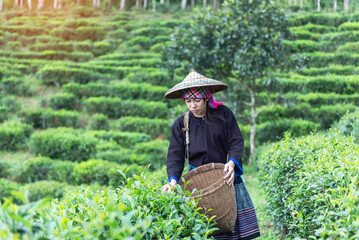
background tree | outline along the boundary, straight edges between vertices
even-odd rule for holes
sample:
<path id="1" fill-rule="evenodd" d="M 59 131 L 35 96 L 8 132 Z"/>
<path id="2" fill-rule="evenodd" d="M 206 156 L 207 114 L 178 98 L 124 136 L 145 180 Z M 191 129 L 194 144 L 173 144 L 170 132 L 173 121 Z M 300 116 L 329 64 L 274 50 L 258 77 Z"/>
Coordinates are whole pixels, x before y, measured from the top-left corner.
<path id="1" fill-rule="evenodd" d="M 239 1 L 227 0 L 220 9 L 206 9 L 195 13 L 190 26 L 177 28 L 172 36 L 172 40 L 163 52 L 163 62 L 173 76 L 174 70 L 179 67 L 183 67 L 187 70 L 180 74 L 186 74 L 191 67 L 205 75 L 222 80 L 233 79 L 230 97 L 232 102 L 237 102 L 240 107 L 245 106 L 237 116 L 246 117 L 250 127 L 250 165 L 253 161 L 253 157 L 256 147 L 255 141 L 257 116 L 264 109 L 263 105 L 259 110 L 257 94 L 260 81 L 272 79 L 273 72 L 288 66 L 290 54 L 283 44 L 283 40 L 290 37 L 289 24 L 285 13 L 281 11 L 277 3 L 266 0 Z"/>

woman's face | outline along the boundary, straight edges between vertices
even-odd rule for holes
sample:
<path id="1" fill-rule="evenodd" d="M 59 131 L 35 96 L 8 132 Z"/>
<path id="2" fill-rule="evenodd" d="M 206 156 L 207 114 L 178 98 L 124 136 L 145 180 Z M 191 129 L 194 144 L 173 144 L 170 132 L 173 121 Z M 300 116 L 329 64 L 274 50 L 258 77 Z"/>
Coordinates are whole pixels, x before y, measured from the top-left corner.
<path id="1" fill-rule="evenodd" d="M 205 116 L 206 112 L 206 107 L 207 99 L 190 98 L 186 98 L 185 101 L 186 104 L 189 110 L 197 117 L 201 117 Z"/>

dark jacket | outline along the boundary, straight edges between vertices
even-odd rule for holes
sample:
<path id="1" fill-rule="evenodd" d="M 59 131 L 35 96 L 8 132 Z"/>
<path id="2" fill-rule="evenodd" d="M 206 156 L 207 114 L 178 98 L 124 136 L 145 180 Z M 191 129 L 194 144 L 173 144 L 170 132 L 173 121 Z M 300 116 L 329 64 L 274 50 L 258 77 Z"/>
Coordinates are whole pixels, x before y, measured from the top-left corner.
<path id="1" fill-rule="evenodd" d="M 240 172 L 243 173 L 242 166 L 242 156 L 244 144 L 243 138 L 235 118 L 232 112 L 228 107 L 222 105 L 215 109 L 210 109 L 214 116 L 217 116 L 210 119 L 197 118 L 190 111 L 189 130 L 190 135 L 189 156 L 189 164 L 197 167 L 209 163 L 227 163 L 227 154 L 229 151 L 229 159 L 234 161 L 236 164 L 236 172 Z M 169 179 L 174 178 L 178 181 L 182 174 L 184 168 L 185 154 L 185 134 L 182 129 L 184 127 L 183 120 L 183 116 L 179 116 L 174 123 L 167 156 L 167 172 Z"/>

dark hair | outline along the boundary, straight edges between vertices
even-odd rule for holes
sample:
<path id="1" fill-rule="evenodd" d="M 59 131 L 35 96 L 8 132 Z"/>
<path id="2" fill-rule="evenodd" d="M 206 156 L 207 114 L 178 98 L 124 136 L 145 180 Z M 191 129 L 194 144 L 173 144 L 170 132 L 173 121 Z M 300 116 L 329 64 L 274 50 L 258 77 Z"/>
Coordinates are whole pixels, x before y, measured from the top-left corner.
<path id="1" fill-rule="evenodd" d="M 208 101 L 206 105 L 206 110 L 205 119 L 206 123 L 211 124 L 211 120 L 216 119 L 216 118 L 221 120 L 226 121 L 219 113 L 218 109 L 214 109 L 210 107 L 209 108 Z"/>

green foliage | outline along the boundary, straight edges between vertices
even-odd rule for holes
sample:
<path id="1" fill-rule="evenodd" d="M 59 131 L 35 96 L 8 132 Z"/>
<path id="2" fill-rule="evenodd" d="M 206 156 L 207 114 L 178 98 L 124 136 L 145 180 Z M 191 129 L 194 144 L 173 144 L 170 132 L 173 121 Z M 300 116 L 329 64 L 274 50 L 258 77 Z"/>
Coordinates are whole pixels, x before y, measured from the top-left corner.
<path id="1" fill-rule="evenodd" d="M 5 202 L 5 198 L 9 198 L 12 196 L 11 193 L 12 191 L 16 191 L 19 190 L 20 187 L 18 183 L 8 180 L 9 179 L 0 178 L 0 205 L 4 200 Z"/>
<path id="2" fill-rule="evenodd" d="M 185 196 L 179 188 L 179 194 L 167 193 L 161 191 L 162 180 L 162 175 L 142 173 L 132 178 L 127 178 L 126 186 L 122 186 L 116 190 L 105 189 L 101 191 L 96 192 L 86 189 L 75 192 L 67 196 L 61 201 L 52 203 L 52 206 L 41 213 L 41 218 L 43 223 L 55 223 L 57 228 L 42 228 L 44 236 L 48 236 L 53 239 L 65 239 L 70 237 L 74 239 L 101 239 L 99 238 L 110 239 L 131 237 L 134 239 L 204 239 L 212 232 L 213 224 L 210 219 L 196 211 L 196 203 Z M 68 220 L 77 218 L 76 223 Z M 70 211 L 62 211 L 67 208 Z M 77 210 L 82 213 L 78 214 Z"/>
<path id="3" fill-rule="evenodd" d="M 120 98 L 98 97 L 92 97 L 85 100 L 84 103 L 85 108 L 88 113 L 101 113 L 113 118 L 125 116 L 135 116 L 157 118 L 165 118 L 168 112 L 167 105 L 162 102 L 151 101 L 141 100 L 124 100 Z"/>
<path id="4" fill-rule="evenodd" d="M 108 131 L 93 131 L 89 132 L 89 136 L 90 135 L 103 140 L 113 140 L 121 146 L 124 147 L 128 148 L 132 147 L 137 143 L 146 142 L 150 140 L 150 137 L 146 134 L 135 132 L 128 132 Z"/>
<path id="5" fill-rule="evenodd" d="M 41 128 L 45 129 L 45 128 L 68 127 L 75 127 L 73 128 L 79 127 L 79 113 L 75 111 L 70 111 L 62 109 L 57 111 L 53 110 L 49 108 L 43 109 L 30 109 L 22 110 L 19 114 L 20 117 L 22 117 L 24 122 L 31 125 L 35 128 Z"/>
<path id="6" fill-rule="evenodd" d="M 82 41 L 87 40 L 96 41 L 100 41 L 104 39 L 106 35 L 106 31 L 101 27 L 89 27 L 81 26 L 76 29 L 76 35 L 74 35 L 74 39 L 72 40 L 77 40 Z"/>
<path id="7" fill-rule="evenodd" d="M 159 168 L 164 165 L 167 157 L 167 153 L 169 145 L 169 142 L 167 141 L 154 140 L 154 141 L 145 142 L 136 144 L 133 149 L 133 151 L 137 154 L 145 154 L 146 156 L 146 160 L 148 164 L 152 164 L 154 168 Z"/>
<path id="8" fill-rule="evenodd" d="M 355 66 L 359 65 L 359 55 L 351 53 L 345 52 L 326 53 L 324 52 L 315 52 L 311 53 L 304 53 L 302 54 L 303 56 L 308 58 L 309 59 L 307 64 L 310 66 L 315 67 L 325 67 L 329 65 L 330 64 L 353 65 Z"/>
<path id="9" fill-rule="evenodd" d="M 111 186 L 116 187 L 120 186 L 125 179 L 120 173 L 119 170 L 127 173 L 131 175 L 138 172 L 137 167 L 139 166 L 133 165 L 134 166 L 123 165 L 115 164 L 117 163 L 101 160 L 89 160 L 80 163 L 75 166 L 73 170 L 73 174 L 76 184 L 90 184 L 97 183 L 101 185 Z"/>
<path id="10" fill-rule="evenodd" d="M 33 93 L 30 86 L 18 78 L 5 78 L 7 79 L 2 79 L 0 83 L 0 93 L 4 94 L 5 95 L 12 95 L 27 96 L 31 96 Z"/>
<path id="11" fill-rule="evenodd" d="M 359 42 L 348 42 L 350 43 L 346 43 L 343 45 L 339 46 L 338 50 L 336 51 L 343 52 L 357 53 L 358 54 L 359 52 Z"/>
<path id="12" fill-rule="evenodd" d="M 57 86 L 65 84 L 71 82 L 71 81 L 84 84 L 87 83 L 92 80 L 96 77 L 94 73 L 90 71 L 79 68 L 72 68 L 57 64 L 54 64 L 50 65 L 46 65 L 38 71 L 37 75 L 40 80 L 42 80 L 42 83 L 46 85 L 57 85 Z"/>
<path id="13" fill-rule="evenodd" d="M 315 12 L 311 12 L 307 14 L 301 14 L 297 16 L 290 19 L 290 23 L 293 27 L 294 26 L 304 25 L 309 23 L 317 25 L 321 25 L 330 26 L 336 27 L 345 22 L 350 21 L 358 21 L 359 19 L 359 14 L 349 14 L 331 13 L 331 14 L 319 12 L 313 13 Z"/>
<path id="14" fill-rule="evenodd" d="M 340 31 L 354 31 L 359 30 L 359 23 L 357 22 L 346 22 L 342 24 L 338 27 L 339 32 Z"/>
<path id="15" fill-rule="evenodd" d="M 321 39 L 324 41 L 328 41 L 332 43 L 333 46 L 337 48 L 339 46 L 348 42 L 355 42 L 359 40 L 359 31 L 344 31 L 342 32 L 338 32 L 325 34 L 321 35 Z"/>
<path id="16" fill-rule="evenodd" d="M 139 83 L 147 83 L 160 86 L 168 86 L 172 84 L 172 83 L 168 81 L 169 75 L 165 72 L 157 70 L 155 71 L 143 69 L 144 70 L 138 71 L 134 71 L 126 75 L 126 80 L 127 78 L 130 82 Z"/>
<path id="17" fill-rule="evenodd" d="M 9 111 L 14 112 L 20 109 L 21 108 L 21 104 L 19 104 L 17 98 L 15 96 L 9 95 L 8 96 L 1 98 L 0 99 L 0 105 L 7 108 Z"/>
<path id="18" fill-rule="evenodd" d="M 258 142 L 263 143 L 269 141 L 277 141 L 284 137 L 285 132 L 290 132 L 292 136 L 297 137 L 307 135 L 311 132 L 316 130 L 320 128 L 320 124 L 298 118 L 294 119 L 290 118 L 278 118 L 280 119 L 273 121 L 275 122 L 269 121 L 265 122 L 258 125 L 258 134 L 257 138 Z"/>
<path id="19" fill-rule="evenodd" d="M 321 34 L 330 32 L 334 32 L 336 31 L 336 27 L 331 26 L 326 24 L 322 25 L 312 24 L 314 23 L 307 23 L 309 24 L 298 26 L 300 27 L 291 27 L 290 29 L 294 31 L 299 30 L 305 30 L 309 31 L 313 33 L 319 33 Z"/>
<path id="20" fill-rule="evenodd" d="M 53 160 L 51 166 L 47 174 L 48 177 L 47 180 L 51 180 L 61 182 L 66 182 L 70 184 L 74 184 L 73 173 L 73 168 L 75 167 L 76 163 L 68 161 Z"/>
<path id="21" fill-rule="evenodd" d="M 353 224 L 358 218 L 358 206 L 359 200 L 357 187 L 359 183 L 358 180 L 359 148 L 352 140 L 334 132 L 330 132 L 326 134 L 316 134 L 296 139 L 287 136 L 282 141 L 271 146 L 261 155 L 261 173 L 262 187 L 267 191 L 267 200 L 266 209 L 268 214 L 275 224 L 276 228 L 284 231 L 288 239 L 300 238 L 333 239 L 337 238 L 344 239 L 353 239 L 359 231 L 358 225 Z"/>
<path id="22" fill-rule="evenodd" d="M 57 110 L 62 109 L 73 110 L 77 108 L 78 104 L 78 100 L 76 96 L 70 93 L 60 93 L 62 94 L 57 94 L 51 97 L 47 100 L 49 106 L 52 108 Z"/>
<path id="23" fill-rule="evenodd" d="M 31 159 L 26 161 L 24 165 L 22 175 L 21 173 L 20 179 L 24 182 L 33 182 L 43 180 L 47 180 L 48 178 L 48 173 L 52 167 L 53 160 L 49 158 L 43 157 L 39 157 L 37 158 Z"/>
<path id="24" fill-rule="evenodd" d="M 318 42 L 311 40 L 297 40 L 292 42 L 290 41 L 284 41 L 284 44 L 289 47 L 292 52 L 302 52 L 300 51 L 311 52 L 318 51 L 320 46 L 321 46 Z"/>
<path id="25" fill-rule="evenodd" d="M 156 118 L 134 117 L 121 117 L 117 122 L 118 129 L 121 131 L 140 132 L 145 133 L 149 135 L 154 138 L 161 136 L 165 137 L 167 139 L 169 138 L 171 134 L 170 121 L 168 120 Z"/>
<path id="26" fill-rule="evenodd" d="M 46 197 L 57 198 L 62 198 L 68 190 L 68 189 L 72 189 L 66 183 L 62 183 L 54 181 L 37 181 L 39 182 L 30 183 L 25 185 L 20 188 L 20 191 L 26 193 L 29 201 L 34 202 L 32 201 L 37 201 L 41 199 Z"/>
<path id="27" fill-rule="evenodd" d="M 70 128 L 56 128 L 52 129 L 48 129 L 40 132 L 36 132 L 31 136 L 30 141 L 30 149 L 34 154 L 49 157 L 53 159 L 58 159 L 74 161 L 78 161 L 78 162 L 89 159 L 95 154 L 96 150 L 96 145 L 98 144 L 98 140 L 95 138 Z"/>
<path id="28" fill-rule="evenodd" d="M 331 68 L 311 68 L 305 73 L 318 75 L 311 77 L 296 75 L 290 75 L 290 78 L 281 78 L 277 87 L 284 92 L 294 92 L 303 93 L 318 92 L 327 93 L 350 94 L 357 93 L 359 90 L 359 84 L 358 75 L 349 76 L 331 75 L 330 72 Z M 334 68 L 334 71 L 338 72 L 342 72 L 357 71 L 350 68 L 342 68 Z M 323 72 L 323 77 L 319 74 Z"/>
<path id="29" fill-rule="evenodd" d="M 290 35 L 288 24 L 285 14 L 279 8 L 275 3 L 268 1 L 225 1 L 219 11 L 210 10 L 208 9 L 195 13 L 190 28 L 186 26 L 178 29 L 174 34 L 171 42 L 163 53 L 163 60 L 168 62 L 169 69 L 173 71 L 173 68 L 186 64 L 205 74 L 221 79 L 223 78 L 234 77 L 241 80 L 245 83 L 262 77 L 269 73 L 267 69 L 282 68 L 285 61 L 289 55 L 282 43 L 284 39 Z"/>
<path id="30" fill-rule="evenodd" d="M 7 107 L 1 106 L 0 107 L 0 123 L 6 121 L 8 118 L 9 113 L 9 109 Z"/>
<path id="31" fill-rule="evenodd" d="M 76 83 L 69 83 L 63 86 L 64 91 L 75 95 L 82 98 L 106 96 L 109 97 L 120 97 L 123 99 L 145 99 L 154 101 L 158 101 L 163 100 L 163 94 L 169 89 L 161 86 L 154 86 L 150 84 L 144 82 L 142 83 L 121 83 L 113 84 L 93 83 L 89 83 L 85 85 Z"/>
<path id="32" fill-rule="evenodd" d="M 73 52 L 69 53 L 69 52 L 62 51 L 46 50 L 48 51 L 36 52 L 17 52 L 11 51 L 0 53 L 0 56 L 7 57 L 23 59 L 33 59 L 54 60 L 69 60 L 79 62 L 83 62 L 88 61 L 93 58 L 93 54 L 89 52 Z"/>
<path id="33" fill-rule="evenodd" d="M 332 76 L 335 75 L 358 75 L 359 73 L 359 69 L 354 66 L 349 65 L 349 66 L 333 64 L 334 65 L 329 65 L 328 67 L 320 68 L 313 67 L 301 69 L 298 72 L 303 75 L 308 76 L 330 75 L 333 75 L 331 76 L 326 76 L 329 78 L 337 77 L 338 78 L 340 76 Z M 336 80 L 336 82 L 344 82 L 346 81 L 342 81 Z M 331 90 L 336 92 L 337 92 L 336 88 Z"/>
<path id="34" fill-rule="evenodd" d="M 93 130 L 108 130 L 110 128 L 109 124 L 108 119 L 105 115 L 101 114 L 92 114 L 89 121 L 89 128 Z"/>
<path id="35" fill-rule="evenodd" d="M 355 110 L 357 106 L 350 104 L 322 105 L 318 107 L 313 107 L 308 103 L 303 102 L 294 105 L 286 107 L 281 105 L 273 105 L 269 107 L 262 111 L 258 118 L 258 122 L 263 123 L 267 121 L 271 122 L 278 121 L 283 118 L 288 118 L 301 119 L 315 123 L 319 123 L 322 129 L 328 129 L 331 125 L 333 123 L 337 121 L 347 112 L 351 112 Z M 305 124 L 302 126 L 308 126 L 313 124 Z M 268 123 L 269 125 L 272 123 Z"/>
<path id="36" fill-rule="evenodd" d="M 28 139 L 32 132 L 32 128 L 30 125 L 17 122 L 13 121 L 8 121 L 1 124 L 0 125 L 0 150 L 9 151 L 14 151 L 25 148 L 27 139 Z"/>
<path id="37" fill-rule="evenodd" d="M 158 36 L 169 35 L 171 29 L 167 27 L 158 27 L 150 26 L 152 27 L 148 27 L 138 28 L 130 32 L 134 36 L 144 36 L 152 38 L 154 38 Z"/>
<path id="38" fill-rule="evenodd" d="M 335 124 L 334 124 L 333 128 L 337 128 L 341 133 L 347 136 L 351 136 L 355 137 L 357 143 L 359 143 L 359 110 L 354 111 L 356 112 L 347 113 Z"/>

